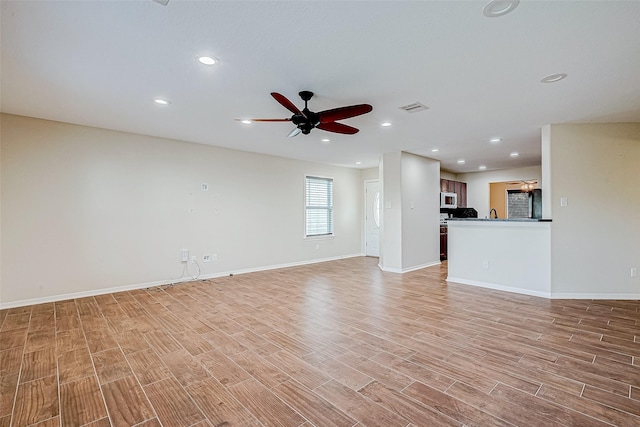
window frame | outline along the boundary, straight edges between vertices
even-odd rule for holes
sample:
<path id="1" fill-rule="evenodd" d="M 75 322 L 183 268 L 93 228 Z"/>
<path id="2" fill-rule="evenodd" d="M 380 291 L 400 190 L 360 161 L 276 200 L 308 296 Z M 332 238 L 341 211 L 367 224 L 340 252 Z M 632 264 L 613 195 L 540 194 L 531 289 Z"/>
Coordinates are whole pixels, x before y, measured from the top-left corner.
<path id="1" fill-rule="evenodd" d="M 334 187 L 335 181 L 333 177 L 330 177 L 312 174 L 305 174 L 304 178 L 303 201 L 304 205 L 303 209 L 304 213 L 304 217 L 303 226 L 304 226 L 303 235 L 305 240 L 309 240 L 330 239 L 335 237 L 335 196 Z M 328 233 L 316 234 L 308 234 L 308 220 L 307 213 L 309 209 L 315 207 L 307 205 L 309 181 L 310 179 L 323 180 L 331 183 L 330 186 L 331 191 L 330 194 L 330 206 L 320 208 L 329 211 L 330 219 L 330 229 Z"/>

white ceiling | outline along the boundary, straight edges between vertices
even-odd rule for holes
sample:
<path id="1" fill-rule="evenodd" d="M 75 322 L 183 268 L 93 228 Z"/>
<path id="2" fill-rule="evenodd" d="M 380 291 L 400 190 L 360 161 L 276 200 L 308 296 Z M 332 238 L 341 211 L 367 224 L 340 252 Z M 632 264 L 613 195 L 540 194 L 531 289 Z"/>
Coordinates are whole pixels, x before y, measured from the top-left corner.
<path id="1" fill-rule="evenodd" d="M 1 108 L 4 112 L 352 167 L 376 167 L 383 152 L 407 151 L 441 160 L 443 169 L 455 172 L 476 171 L 481 163 L 489 170 L 540 164 L 540 128 L 549 123 L 640 121 L 640 1 L 522 1 L 512 13 L 495 19 L 483 16 L 484 1 L 170 1 L 166 7 L 152 1 L 1 1 Z M 284 118 L 292 115 L 270 96 L 271 91 L 282 93 L 302 109 L 303 103 L 296 94 L 303 89 L 317 93 L 308 106 L 314 111 L 361 103 L 373 104 L 373 113 L 343 121 L 362 130 L 354 136 L 315 131 L 287 139 L 292 123 L 254 123 L 246 126 L 233 119 L 251 117 Z M 409 114 L 398 107 L 418 101 L 430 107 L 425 111 Z M 220 58 L 220 65 L 205 67 L 195 60 L 202 53 Z M 567 79 L 553 84 L 541 84 L 540 79 L 554 73 L 568 73 Z M 152 103 L 155 96 L 170 99 L 172 104 L 164 107 Z M 493 136 L 503 138 L 500 144 L 488 143 Z M 392 121 L 393 127 L 380 127 L 382 121 Z M 327 136 L 332 140 L 328 145 L 319 141 Z M 515 150 L 521 154 L 515 159 L 508 155 Z"/>

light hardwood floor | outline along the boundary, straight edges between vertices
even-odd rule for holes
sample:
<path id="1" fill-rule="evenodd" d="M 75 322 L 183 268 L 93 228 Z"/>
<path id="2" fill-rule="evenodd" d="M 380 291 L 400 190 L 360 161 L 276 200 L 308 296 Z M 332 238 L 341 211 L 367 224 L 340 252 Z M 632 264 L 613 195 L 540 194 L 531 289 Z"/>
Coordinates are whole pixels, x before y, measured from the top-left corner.
<path id="1" fill-rule="evenodd" d="M 133 291 L 0 311 L 0 426 L 133 426 L 441 426 L 640 425 L 640 301 L 551 300 L 446 283 L 446 264 L 402 275 L 380 272 L 375 258 L 354 258 L 345 260 L 189 283 L 169 288 Z"/>

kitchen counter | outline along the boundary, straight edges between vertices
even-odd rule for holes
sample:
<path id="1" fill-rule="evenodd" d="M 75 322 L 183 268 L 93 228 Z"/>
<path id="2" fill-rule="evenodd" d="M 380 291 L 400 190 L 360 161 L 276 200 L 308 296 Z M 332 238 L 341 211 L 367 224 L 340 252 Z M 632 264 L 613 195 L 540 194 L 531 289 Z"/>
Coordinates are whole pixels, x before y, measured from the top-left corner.
<path id="1" fill-rule="evenodd" d="M 448 219 L 448 274 L 447 281 L 525 294 L 550 298 L 551 294 L 550 275 L 551 219 L 478 219 L 474 218 L 456 219 Z"/>
<path id="2" fill-rule="evenodd" d="M 551 219 L 546 219 L 524 218 L 450 218 L 446 221 L 474 221 L 497 222 L 551 222 Z"/>

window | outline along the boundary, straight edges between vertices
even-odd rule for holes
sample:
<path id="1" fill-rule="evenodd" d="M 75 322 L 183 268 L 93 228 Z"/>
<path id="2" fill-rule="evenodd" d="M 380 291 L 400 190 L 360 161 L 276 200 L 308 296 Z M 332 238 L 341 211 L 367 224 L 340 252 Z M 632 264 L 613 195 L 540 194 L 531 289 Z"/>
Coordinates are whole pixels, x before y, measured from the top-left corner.
<path id="1" fill-rule="evenodd" d="M 305 189 L 305 228 L 307 237 L 333 235 L 333 179 L 309 176 L 305 177 L 306 182 Z"/>

